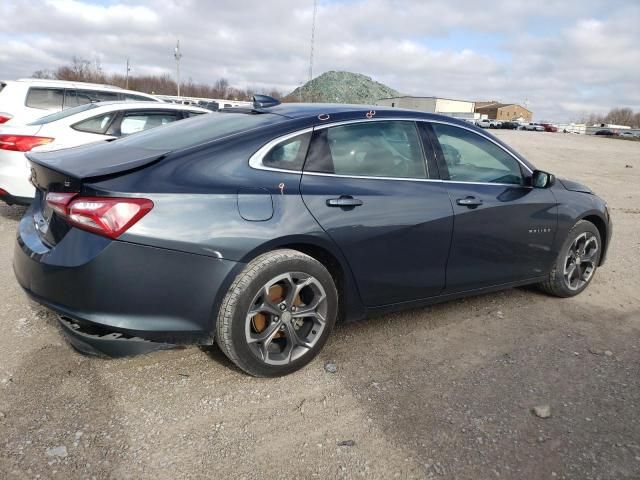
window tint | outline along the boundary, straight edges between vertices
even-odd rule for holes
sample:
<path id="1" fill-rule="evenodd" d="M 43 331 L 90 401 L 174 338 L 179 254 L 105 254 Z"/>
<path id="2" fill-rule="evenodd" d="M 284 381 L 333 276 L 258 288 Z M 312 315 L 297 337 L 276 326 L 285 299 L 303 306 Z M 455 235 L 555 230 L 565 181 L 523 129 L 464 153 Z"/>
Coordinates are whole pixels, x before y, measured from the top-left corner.
<path id="1" fill-rule="evenodd" d="M 117 92 L 106 91 L 90 90 L 78 90 L 78 96 L 87 97 L 91 102 L 117 101 L 119 100 L 119 96 Z"/>
<path id="2" fill-rule="evenodd" d="M 313 171 L 343 175 L 409 178 L 427 178 L 426 164 L 419 135 L 415 123 L 408 121 L 375 121 L 332 127 L 321 131 L 319 141 L 315 140 L 305 169 Z"/>
<path id="3" fill-rule="evenodd" d="M 194 111 L 183 111 L 183 116 L 184 114 L 185 118 L 189 118 L 201 115 L 205 113 L 206 112 Z"/>
<path id="4" fill-rule="evenodd" d="M 3 90 L 6 85 L 5 83 L 0 83 L 0 92 Z"/>
<path id="5" fill-rule="evenodd" d="M 89 133 L 104 134 L 115 114 L 115 112 L 110 112 L 105 114 L 94 117 L 75 124 L 71 127 L 76 130 Z"/>
<path id="6" fill-rule="evenodd" d="M 124 100 L 127 101 L 155 101 L 145 96 L 140 95 L 128 94 L 124 94 Z"/>
<path id="7" fill-rule="evenodd" d="M 62 109 L 63 101 L 63 89 L 47 88 L 30 88 L 27 95 L 26 102 L 27 107 L 52 110 L 58 110 Z"/>
<path id="8" fill-rule="evenodd" d="M 278 144 L 274 147 L 263 157 L 262 162 L 264 166 L 290 170 L 301 170 L 303 165 L 311 135 L 310 131 L 309 133 L 302 134 L 286 140 Z"/>
<path id="9" fill-rule="evenodd" d="M 502 148 L 483 137 L 471 131 L 453 126 L 433 123 L 432 125 L 438 139 L 449 174 L 450 179 L 454 181 L 461 181 L 490 183 L 523 184 L 523 178 L 518 161 Z"/>
<path id="10" fill-rule="evenodd" d="M 177 113 L 161 112 L 150 112 L 148 113 L 136 113 L 126 114 L 124 118 L 122 119 L 120 127 L 120 134 L 124 136 L 167 124 L 177 120 Z"/>
<path id="11" fill-rule="evenodd" d="M 80 106 L 63 110 L 43 117 L 37 120 L 30 123 L 29 125 L 41 125 L 53 122 L 88 110 L 99 107 L 97 104 L 88 104 Z"/>

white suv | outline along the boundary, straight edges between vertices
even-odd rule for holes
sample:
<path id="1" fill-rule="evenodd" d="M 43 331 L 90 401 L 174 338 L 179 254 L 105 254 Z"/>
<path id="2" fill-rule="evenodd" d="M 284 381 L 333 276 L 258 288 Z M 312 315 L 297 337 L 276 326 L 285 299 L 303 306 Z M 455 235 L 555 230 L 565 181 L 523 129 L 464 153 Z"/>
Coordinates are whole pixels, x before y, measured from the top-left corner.
<path id="1" fill-rule="evenodd" d="M 25 124 L 44 116 L 65 109 L 84 104 L 101 101 L 150 101 L 161 102 L 163 101 L 151 95 L 119 88 L 114 86 L 55 80 L 27 79 L 22 79 L 14 81 L 0 81 L 0 123 Z"/>

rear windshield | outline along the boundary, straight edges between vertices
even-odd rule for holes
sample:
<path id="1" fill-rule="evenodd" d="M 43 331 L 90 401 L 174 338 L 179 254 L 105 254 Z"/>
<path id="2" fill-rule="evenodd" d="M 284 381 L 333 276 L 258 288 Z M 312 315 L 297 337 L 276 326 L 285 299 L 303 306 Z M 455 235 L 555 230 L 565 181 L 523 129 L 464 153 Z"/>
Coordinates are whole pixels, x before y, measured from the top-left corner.
<path id="1" fill-rule="evenodd" d="M 117 143 L 134 147 L 170 151 L 179 150 L 198 145 L 227 136 L 264 126 L 279 123 L 286 119 L 281 116 L 273 114 L 221 113 L 212 112 L 212 113 L 174 123 L 158 128 L 148 130 L 116 141 Z"/>
<path id="2" fill-rule="evenodd" d="M 90 103 L 71 108 L 49 115 L 45 116 L 37 120 L 30 123 L 29 125 L 42 125 L 50 123 L 94 108 L 96 108 L 101 105 L 94 103 Z"/>

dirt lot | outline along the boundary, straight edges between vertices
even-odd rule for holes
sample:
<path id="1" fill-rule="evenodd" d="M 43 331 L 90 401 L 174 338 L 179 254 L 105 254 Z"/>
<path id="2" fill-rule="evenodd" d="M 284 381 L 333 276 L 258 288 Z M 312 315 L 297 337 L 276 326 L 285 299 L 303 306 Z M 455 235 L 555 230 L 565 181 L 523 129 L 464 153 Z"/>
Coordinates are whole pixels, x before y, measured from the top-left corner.
<path id="1" fill-rule="evenodd" d="M 558 300 L 528 289 L 516 289 L 338 327 L 321 355 L 304 370 L 285 378 L 270 380 L 250 378 L 232 367 L 217 349 L 188 348 L 121 360 L 104 360 L 81 356 L 64 342 L 50 312 L 29 303 L 15 281 L 11 269 L 14 233 L 22 209 L 0 206 L 0 440 L 0 478 L 157 478 L 376 478 L 537 479 L 541 478 L 606 479 L 640 478 L 640 143 L 564 134 L 498 131 L 498 135 L 529 157 L 538 167 L 587 183 L 610 202 L 615 228 L 608 264 L 598 272 L 591 287 L 576 299 Z M 552 417 L 543 419 L 531 414 L 532 406 L 549 404 Z M 337 373 L 324 372 L 327 360 L 337 363 Z"/>

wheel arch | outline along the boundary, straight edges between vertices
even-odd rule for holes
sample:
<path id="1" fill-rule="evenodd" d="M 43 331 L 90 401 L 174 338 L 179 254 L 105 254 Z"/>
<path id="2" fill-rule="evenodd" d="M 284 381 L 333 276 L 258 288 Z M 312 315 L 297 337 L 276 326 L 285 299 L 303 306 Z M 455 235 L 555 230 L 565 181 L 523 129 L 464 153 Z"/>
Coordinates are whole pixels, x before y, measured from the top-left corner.
<path id="1" fill-rule="evenodd" d="M 603 264 L 608 247 L 609 238 L 608 235 L 608 226 L 606 221 L 598 214 L 594 213 L 590 213 L 580 218 L 579 220 L 587 221 L 593 224 L 597 228 L 601 238 L 602 246 L 602 252 L 599 265 Z"/>
<path id="2" fill-rule="evenodd" d="M 246 264 L 258 256 L 270 251 L 281 249 L 292 249 L 308 255 L 321 263 L 329 271 L 335 282 L 339 298 L 339 306 L 338 321 L 363 319 L 366 315 L 366 309 L 362 302 L 357 283 L 346 259 L 331 240 L 316 236 L 298 235 L 275 239 L 260 245 L 242 258 L 241 262 Z"/>

